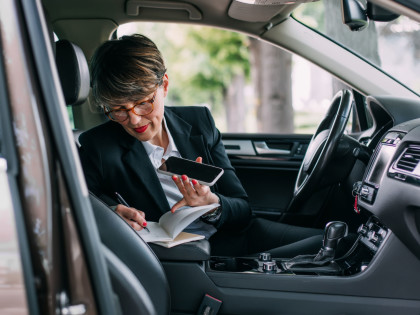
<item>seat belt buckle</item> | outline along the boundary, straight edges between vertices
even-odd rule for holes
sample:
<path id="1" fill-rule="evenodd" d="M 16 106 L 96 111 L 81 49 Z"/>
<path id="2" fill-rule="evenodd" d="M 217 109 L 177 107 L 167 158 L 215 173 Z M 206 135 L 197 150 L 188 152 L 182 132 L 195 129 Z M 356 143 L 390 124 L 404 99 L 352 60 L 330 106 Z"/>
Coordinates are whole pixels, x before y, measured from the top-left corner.
<path id="1" fill-rule="evenodd" d="M 197 315 L 215 315 L 217 314 L 222 303 L 222 301 L 211 296 L 207 294 L 205 294 L 202 301 L 197 313 Z"/>

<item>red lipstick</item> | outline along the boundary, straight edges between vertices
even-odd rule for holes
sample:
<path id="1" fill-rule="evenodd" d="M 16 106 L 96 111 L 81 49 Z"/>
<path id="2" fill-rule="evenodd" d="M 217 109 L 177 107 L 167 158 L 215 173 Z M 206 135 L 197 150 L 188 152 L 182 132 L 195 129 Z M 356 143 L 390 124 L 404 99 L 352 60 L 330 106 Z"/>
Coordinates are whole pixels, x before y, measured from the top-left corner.
<path id="1" fill-rule="evenodd" d="M 144 133 L 147 129 L 149 125 L 145 125 L 137 128 L 134 128 L 134 131 L 138 133 Z"/>

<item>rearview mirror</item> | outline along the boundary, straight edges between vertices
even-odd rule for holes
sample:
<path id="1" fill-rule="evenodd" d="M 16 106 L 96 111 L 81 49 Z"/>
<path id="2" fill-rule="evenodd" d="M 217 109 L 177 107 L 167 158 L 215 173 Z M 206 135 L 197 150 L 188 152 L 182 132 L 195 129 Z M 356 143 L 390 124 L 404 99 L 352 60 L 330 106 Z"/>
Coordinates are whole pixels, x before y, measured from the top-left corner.
<path id="1" fill-rule="evenodd" d="M 366 12 L 362 5 L 359 1 L 355 0 L 341 0 L 342 17 L 343 23 L 349 27 L 351 31 L 358 31 L 362 30 L 368 26 L 368 21 L 367 17 Z"/>
<path id="2" fill-rule="evenodd" d="M 400 16 L 399 15 L 394 13 L 375 4 L 368 2 L 367 5 L 367 9 L 366 14 L 367 12 L 367 17 L 371 20 L 382 22 L 388 22 L 396 19 Z"/>

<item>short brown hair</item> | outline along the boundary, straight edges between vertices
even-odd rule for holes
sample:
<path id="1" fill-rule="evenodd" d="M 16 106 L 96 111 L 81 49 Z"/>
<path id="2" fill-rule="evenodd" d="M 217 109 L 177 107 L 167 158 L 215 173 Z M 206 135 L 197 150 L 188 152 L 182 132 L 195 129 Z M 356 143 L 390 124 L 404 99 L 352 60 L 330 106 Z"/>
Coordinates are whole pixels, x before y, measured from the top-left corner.
<path id="1" fill-rule="evenodd" d="M 95 52 L 91 60 L 91 84 L 93 96 L 98 105 L 107 106 L 118 105 L 139 100 L 152 93 L 156 86 L 162 84 L 162 80 L 166 70 L 162 55 L 156 45 L 148 37 L 138 34 L 128 36 L 124 36 L 116 40 L 110 40 L 102 44 Z"/>

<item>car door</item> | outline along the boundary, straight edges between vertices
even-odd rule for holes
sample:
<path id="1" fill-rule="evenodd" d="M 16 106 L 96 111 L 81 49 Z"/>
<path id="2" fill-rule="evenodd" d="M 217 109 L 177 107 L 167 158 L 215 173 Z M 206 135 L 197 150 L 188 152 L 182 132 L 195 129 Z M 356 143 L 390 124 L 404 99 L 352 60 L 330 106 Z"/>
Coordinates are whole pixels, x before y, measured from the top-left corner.
<path id="1" fill-rule="evenodd" d="M 114 297 L 99 240 L 90 212 L 86 189 L 82 177 L 73 175 L 82 173 L 75 163 L 75 150 L 71 148 L 68 124 L 64 120 L 62 95 L 50 62 L 49 37 L 43 24 L 43 13 L 37 2 L 20 2 L 7 0 L 0 3 L 0 34 L 2 53 L 0 63 L 1 126 L 0 139 L 0 171 L 2 200 L 0 210 L 3 224 L 7 224 L 7 229 L 2 229 L 0 253 L 2 260 L 0 310 L 2 314 L 115 314 Z M 9 260 L 3 258 L 9 255 Z"/>
<path id="2" fill-rule="evenodd" d="M 277 134 L 243 134 L 223 133 L 223 141 L 225 148 L 230 160 L 236 171 L 238 176 L 247 192 L 249 197 L 253 214 L 257 216 L 273 220 L 280 220 L 287 210 L 289 203 L 293 196 L 294 186 L 301 163 L 311 138 L 311 135 L 304 134 L 300 135 L 294 134 L 287 135 Z"/>

